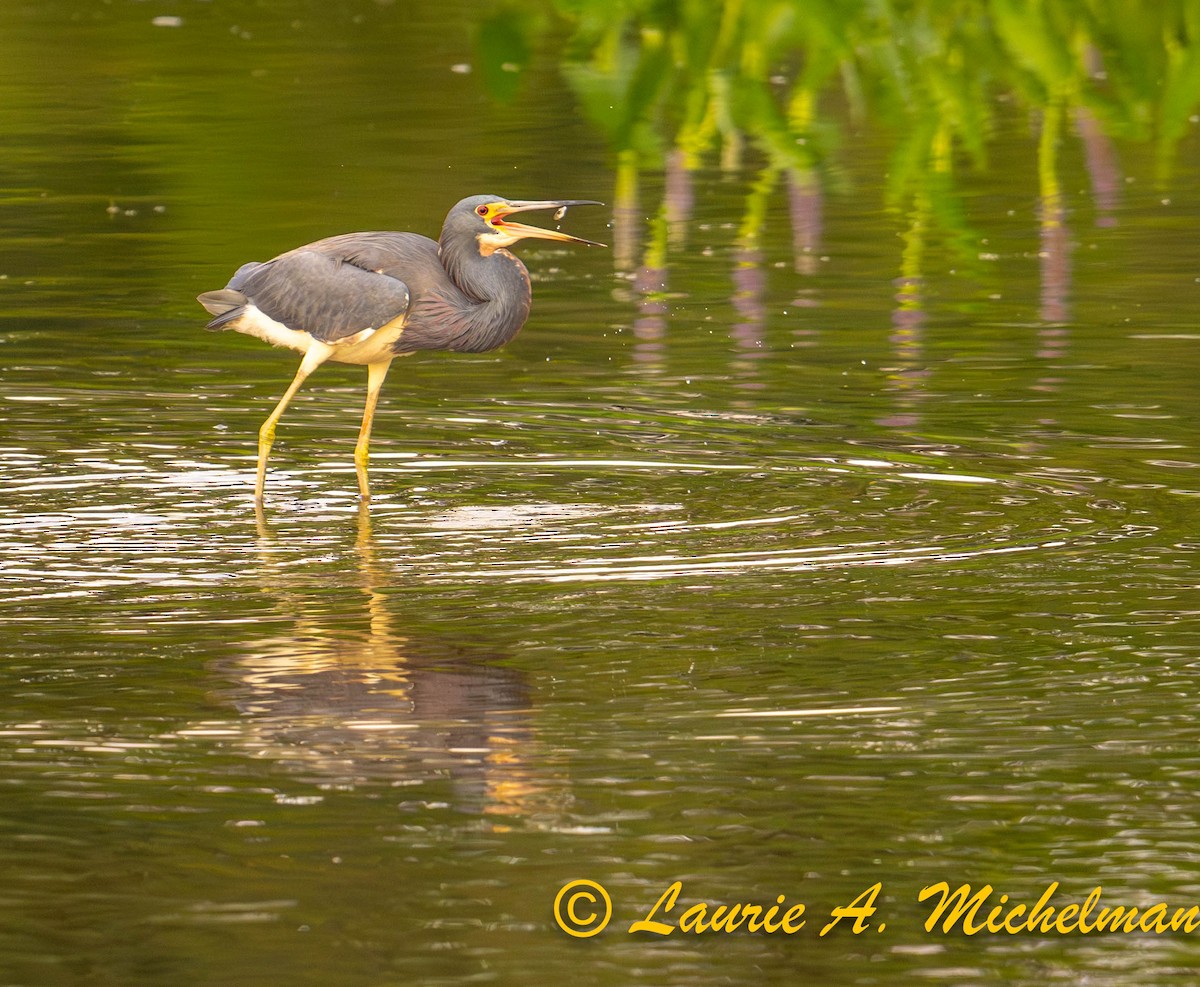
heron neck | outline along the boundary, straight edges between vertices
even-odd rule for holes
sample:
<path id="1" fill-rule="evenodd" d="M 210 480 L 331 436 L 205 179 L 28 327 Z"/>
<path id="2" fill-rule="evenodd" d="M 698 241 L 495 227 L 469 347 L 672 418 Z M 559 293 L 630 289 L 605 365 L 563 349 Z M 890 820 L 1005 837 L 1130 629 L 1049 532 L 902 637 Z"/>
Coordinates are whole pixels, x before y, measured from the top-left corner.
<path id="1" fill-rule="evenodd" d="M 452 348 L 459 351 L 482 352 L 501 346 L 513 338 L 527 319 L 531 303 L 531 288 L 528 273 L 522 262 L 507 250 L 499 249 L 486 256 L 479 252 L 477 243 L 472 242 L 464 248 L 442 243 L 440 247 L 442 261 L 450 278 L 463 295 L 461 316 L 465 330 Z"/>

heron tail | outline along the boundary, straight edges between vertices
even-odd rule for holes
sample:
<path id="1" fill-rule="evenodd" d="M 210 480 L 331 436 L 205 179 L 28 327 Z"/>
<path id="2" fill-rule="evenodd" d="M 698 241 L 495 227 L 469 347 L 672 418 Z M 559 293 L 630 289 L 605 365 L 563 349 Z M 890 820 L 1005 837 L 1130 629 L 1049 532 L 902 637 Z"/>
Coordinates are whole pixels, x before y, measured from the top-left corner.
<path id="1" fill-rule="evenodd" d="M 239 317 L 250 302 L 249 298 L 240 290 L 255 271 L 268 266 L 258 262 L 249 262 L 238 268 L 224 289 L 202 293 L 197 299 L 204 308 L 216 317 L 205 327 L 210 330 L 221 330 Z"/>
<path id="2" fill-rule="evenodd" d="M 215 318 L 206 325 L 207 329 L 215 331 L 223 329 L 229 323 L 236 320 L 243 312 L 250 300 L 241 291 L 226 288 L 203 293 L 196 298 L 200 304 Z"/>

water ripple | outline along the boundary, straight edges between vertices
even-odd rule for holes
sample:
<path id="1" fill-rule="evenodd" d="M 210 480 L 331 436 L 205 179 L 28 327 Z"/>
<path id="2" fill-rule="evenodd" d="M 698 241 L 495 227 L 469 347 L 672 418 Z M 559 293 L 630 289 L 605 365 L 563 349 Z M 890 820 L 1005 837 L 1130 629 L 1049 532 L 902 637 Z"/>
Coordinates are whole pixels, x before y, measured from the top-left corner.
<path id="1" fill-rule="evenodd" d="M 1094 496 L 1106 479 L 1074 469 L 1037 468 L 1010 474 L 963 469 L 939 456 L 820 452 L 801 459 L 755 462 L 733 457 L 577 458 L 550 455 L 447 458 L 383 453 L 373 471 L 380 494 L 365 515 L 358 506 L 346 464 L 273 472 L 268 511 L 256 522 L 249 498 L 250 471 L 233 464 L 175 456 L 169 448 L 105 450 L 93 446 L 55 464 L 11 448 L 0 453 L 11 480 L 0 514 L 0 576 L 16 588 L 9 602 L 60 599 L 65 594 L 106 593 L 130 586 L 206 590 L 286 564 L 298 579 L 326 579 L 331 569 L 352 571 L 361 564 L 353 548 L 369 532 L 380 571 L 433 583 L 468 580 L 556 583 L 682 579 L 757 573 L 959 563 L 1021 553 L 1067 552 L 1130 535 L 1120 499 Z M 603 500 L 584 497 L 598 484 L 605 488 Z M 271 562 L 264 562 L 263 545 L 270 543 Z"/>

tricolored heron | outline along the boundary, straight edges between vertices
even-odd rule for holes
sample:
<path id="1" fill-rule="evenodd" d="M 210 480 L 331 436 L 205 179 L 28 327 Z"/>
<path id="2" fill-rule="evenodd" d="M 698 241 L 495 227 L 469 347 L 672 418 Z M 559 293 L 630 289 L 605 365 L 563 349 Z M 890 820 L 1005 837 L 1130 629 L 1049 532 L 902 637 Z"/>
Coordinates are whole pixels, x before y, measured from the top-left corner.
<path id="1" fill-rule="evenodd" d="M 367 470 L 369 437 L 380 390 L 393 358 L 420 350 L 489 351 L 510 341 L 526 321 L 531 306 L 531 284 L 526 266 L 506 249 L 525 237 L 603 246 L 576 236 L 509 221 L 513 214 L 534 210 L 563 210 L 569 206 L 602 204 L 588 200 L 514 201 L 491 195 L 476 195 L 461 200 L 448 213 L 438 241 L 410 232 L 367 232 L 333 236 L 289 251 L 265 263 L 250 262 L 238 269 L 224 289 L 202 293 L 197 300 L 215 317 L 206 327 L 212 330 L 232 329 L 303 353 L 303 359 L 291 385 L 260 428 L 255 496 L 258 505 L 263 501 L 267 461 L 279 419 L 307 377 L 326 360 L 367 366 L 368 373 L 366 404 L 354 454 L 361 498 L 370 498 Z"/>

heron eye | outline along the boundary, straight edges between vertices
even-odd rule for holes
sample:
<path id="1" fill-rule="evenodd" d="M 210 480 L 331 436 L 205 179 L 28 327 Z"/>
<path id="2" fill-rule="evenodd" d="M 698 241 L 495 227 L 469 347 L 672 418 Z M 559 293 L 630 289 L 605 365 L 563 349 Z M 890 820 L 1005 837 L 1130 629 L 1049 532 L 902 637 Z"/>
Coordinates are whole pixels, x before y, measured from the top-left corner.
<path id="1" fill-rule="evenodd" d="M 489 209 L 487 205 L 479 205 L 476 210 L 477 214 L 483 217 L 487 217 Z"/>

